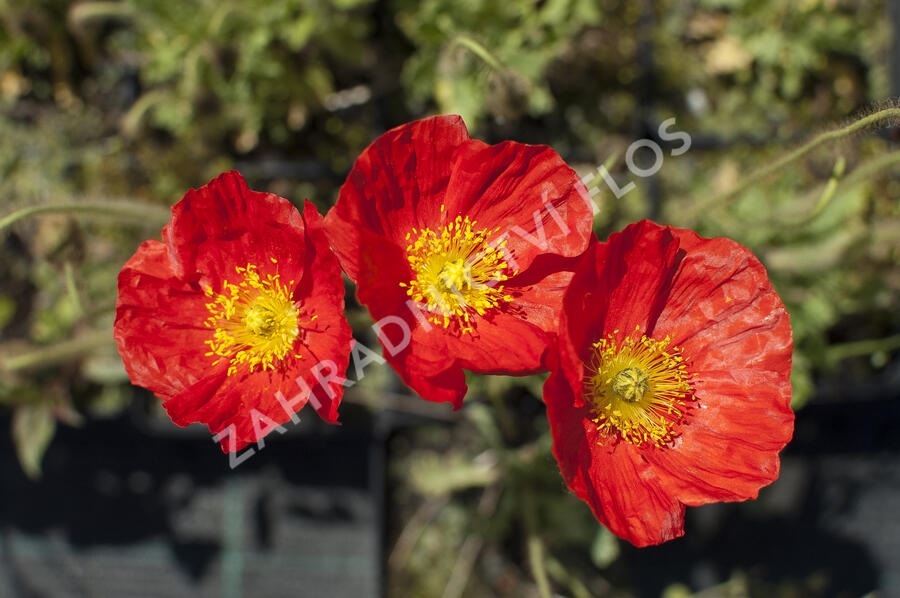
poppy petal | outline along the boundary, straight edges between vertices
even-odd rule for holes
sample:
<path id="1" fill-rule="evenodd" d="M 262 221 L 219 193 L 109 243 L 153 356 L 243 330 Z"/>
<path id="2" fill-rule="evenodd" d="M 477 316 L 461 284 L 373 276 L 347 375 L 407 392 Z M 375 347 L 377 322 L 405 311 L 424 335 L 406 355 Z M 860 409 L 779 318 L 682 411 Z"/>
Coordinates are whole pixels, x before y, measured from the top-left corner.
<path id="1" fill-rule="evenodd" d="M 118 279 L 117 319 L 114 333 L 127 373 L 134 384 L 142 386 L 161 396 L 172 396 L 198 382 L 209 365 L 209 359 L 204 355 L 209 349 L 205 342 L 210 338 L 209 329 L 203 325 L 209 314 L 206 307 L 207 299 L 197 287 L 176 278 L 166 246 L 158 241 L 149 240 L 143 243 L 121 270 Z"/>
<path id="2" fill-rule="evenodd" d="M 698 407 L 690 413 L 691 417 L 672 449 L 646 450 L 644 456 L 653 466 L 665 487 L 683 503 L 693 506 L 722 501 L 739 501 L 756 498 L 760 489 L 777 479 L 779 472 L 779 452 L 791 438 L 793 427 L 793 413 L 788 406 L 772 408 L 780 403 L 781 394 L 776 389 L 771 376 L 766 379 L 757 372 L 704 371 L 694 386 Z"/>
<path id="3" fill-rule="evenodd" d="M 324 420 L 335 424 L 352 341 L 350 329 L 343 314 L 343 283 L 336 258 L 329 249 L 322 218 L 308 201 L 302 213 L 281 197 L 249 190 L 239 173 L 226 173 L 197 190 L 191 190 L 172 208 L 173 218 L 163 231 L 163 242 L 147 241 L 120 272 L 115 337 L 132 382 L 150 389 L 160 397 L 175 424 L 205 423 L 214 434 L 227 429 L 233 438 L 221 442 L 225 451 L 245 446 L 273 427 L 266 425 L 261 432 L 260 421 L 278 425 L 294 418 L 277 397 L 289 397 L 295 411 L 309 401 Z"/>
<path id="4" fill-rule="evenodd" d="M 509 240 L 507 260 L 515 270 L 526 271 L 538 255 L 554 254 L 566 257 L 580 256 L 591 239 L 592 210 L 589 195 L 582 181 L 554 150 L 546 146 L 504 142 L 494 146 L 472 140 L 457 151 L 445 201 L 450 219 L 456 214 L 464 214 Z"/>
<path id="5" fill-rule="evenodd" d="M 450 401 L 458 406 L 465 391 L 463 368 L 522 376 L 538 369 L 559 319 L 560 296 L 574 267 L 574 261 L 592 241 L 590 197 L 580 179 L 551 148 L 507 142 L 492 146 L 470 139 L 461 118 L 444 116 L 418 121 L 388 131 L 367 148 L 354 165 L 337 202 L 326 217 L 326 230 L 346 274 L 357 284 L 359 301 L 368 307 L 375 321 L 400 319 L 409 331 L 405 354 L 393 354 L 386 345 L 386 357 L 407 384 L 428 400 Z M 431 303 L 411 307 L 410 298 Z M 501 320 L 507 328 L 505 336 L 496 326 Z"/>
<path id="6" fill-rule="evenodd" d="M 407 233 L 412 229 L 428 226 L 439 218 L 452 168 L 452 156 L 458 147 L 470 140 L 465 124 L 459 116 L 440 116 L 411 122 L 390 130 L 376 139 L 357 159 L 340 192 L 340 199 L 325 219 L 334 248 L 345 271 L 351 279 L 357 280 L 360 270 L 359 261 L 369 249 L 360 243 L 358 231 L 367 230 L 405 247 Z"/>
<path id="7" fill-rule="evenodd" d="M 553 438 L 553 451 L 567 486 L 580 498 L 588 503 L 596 518 L 617 535 L 628 540 L 637 546 L 655 545 L 683 535 L 684 505 L 663 489 L 653 469 L 641 459 L 636 449 L 627 443 L 621 443 L 611 446 L 601 446 L 588 406 L 574 407 L 575 398 L 567 382 L 557 374 L 551 374 L 543 390 Z"/>
<path id="8" fill-rule="evenodd" d="M 544 389 L 556 455 L 567 484 L 594 509 L 595 516 L 619 535 L 640 543 L 654 543 L 681 534 L 664 515 L 672 504 L 691 505 L 750 499 L 779 475 L 778 453 L 791 438 L 794 417 L 790 409 L 791 332 L 788 315 L 761 265 L 747 249 L 727 239 L 703 239 L 695 233 L 642 221 L 590 249 L 577 267 L 563 301 L 557 355 L 548 360 L 552 375 Z M 623 394 L 639 379 L 643 375 L 644 390 Z M 652 403 L 635 404 L 647 390 L 653 390 Z M 630 517 L 649 504 L 649 518 Z M 624 391 L 612 385 L 626 371 Z M 643 484 L 652 496 L 634 493 Z"/>

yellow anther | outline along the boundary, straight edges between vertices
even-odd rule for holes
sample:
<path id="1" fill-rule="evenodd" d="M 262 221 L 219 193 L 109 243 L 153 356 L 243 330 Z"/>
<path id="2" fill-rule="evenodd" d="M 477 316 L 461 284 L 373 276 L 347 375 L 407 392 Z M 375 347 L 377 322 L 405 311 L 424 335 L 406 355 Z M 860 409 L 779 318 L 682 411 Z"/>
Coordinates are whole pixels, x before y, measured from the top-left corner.
<path id="1" fill-rule="evenodd" d="M 492 231 L 475 229 L 476 222 L 458 215 L 451 223 L 438 231 L 427 228 L 419 230 L 413 229 L 407 239 L 414 239 L 407 247 L 407 259 L 415 276 L 409 283 L 401 282 L 400 286 L 407 289 L 407 295 L 417 302 L 422 303 L 431 314 L 429 321 L 447 328 L 455 324 L 462 333 L 473 332 L 473 327 L 468 325 L 472 314 L 484 315 L 501 304 L 513 300 L 509 294 L 504 294 L 502 282 L 510 278 L 502 250 L 487 243 Z"/>
<path id="2" fill-rule="evenodd" d="M 670 347 L 670 338 L 659 341 L 643 335 L 637 339 L 627 337 L 619 343 L 614 339 L 616 332 L 592 344 L 593 356 L 584 381 L 585 397 L 592 403 L 595 424 L 605 436 L 619 437 L 628 442 L 638 445 L 649 444 L 665 447 L 678 435 L 676 425 L 683 417 L 688 402 L 694 400 L 685 367 L 682 363 L 681 348 Z"/>
<path id="3" fill-rule="evenodd" d="M 228 360 L 227 376 L 236 375 L 243 364 L 251 373 L 257 369 L 271 370 L 288 355 L 295 355 L 292 350 L 295 341 L 299 335 L 299 310 L 292 300 L 293 281 L 288 285 L 281 284 L 279 274 L 261 276 L 253 264 L 245 267 L 236 267 L 236 272 L 242 276 L 237 283 L 225 282 L 220 293 L 216 293 L 210 288 L 205 289 L 206 295 L 214 299 L 206 305 L 210 315 L 204 324 L 213 330 L 213 338 L 204 342 L 211 348 L 206 356 L 219 356 L 214 365 L 224 358 Z M 274 263 L 278 262 L 273 258 L 269 258 Z"/>

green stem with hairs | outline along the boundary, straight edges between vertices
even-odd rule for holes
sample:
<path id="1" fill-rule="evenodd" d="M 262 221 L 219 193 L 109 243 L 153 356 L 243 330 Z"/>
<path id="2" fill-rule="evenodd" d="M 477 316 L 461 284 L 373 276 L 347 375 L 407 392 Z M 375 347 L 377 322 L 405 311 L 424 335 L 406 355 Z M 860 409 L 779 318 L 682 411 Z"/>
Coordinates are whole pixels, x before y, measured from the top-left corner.
<path id="1" fill-rule="evenodd" d="M 15 371 L 38 367 L 42 367 L 70 360 L 102 347 L 112 345 L 113 339 L 109 330 L 88 333 L 75 338 L 39 348 L 7 358 L 0 365 L 0 371 Z"/>
<path id="2" fill-rule="evenodd" d="M 815 219 L 827 206 L 835 194 L 845 170 L 846 165 L 846 161 L 841 155 L 836 162 L 831 176 L 819 200 L 811 213 L 805 218 L 801 224 L 805 224 Z"/>
<path id="3" fill-rule="evenodd" d="M 808 224 L 821 214 L 833 198 L 841 192 L 860 184 L 877 175 L 883 170 L 900 165 L 900 150 L 886 154 L 880 155 L 865 162 L 858 166 L 847 176 L 843 176 L 845 165 L 843 157 L 838 158 L 831 177 L 824 187 L 817 204 L 808 215 L 794 222 L 782 222 L 774 219 L 767 225 L 784 229 L 793 229 Z"/>
<path id="4" fill-rule="evenodd" d="M 18 221 L 30 216 L 45 213 L 62 213 L 69 212 L 77 214 L 93 214 L 126 218 L 161 226 L 168 222 L 170 215 L 169 210 L 160 206 L 130 201 L 97 201 L 93 202 L 74 202 L 33 206 L 21 209 L 0 218 L 0 231 Z"/>
<path id="5" fill-rule="evenodd" d="M 75 4 L 68 11 L 67 19 L 71 27 L 81 30 L 88 24 L 94 21 L 103 21 L 111 19 L 129 19 L 136 16 L 137 12 L 131 4 L 123 2 L 113 1 L 91 1 Z"/>
<path id="6" fill-rule="evenodd" d="M 527 549 L 530 567 L 541 598 L 553 598 L 546 568 L 544 544 L 540 536 L 537 521 L 537 510 L 531 488 L 525 486 L 522 493 L 522 500 L 523 516 L 527 534 Z"/>
<path id="7" fill-rule="evenodd" d="M 574 598 L 591 598 L 591 594 L 582 581 L 567 571 L 563 565 L 555 558 L 549 557 L 546 564 L 549 574 L 559 583 L 566 585 Z"/>
<path id="8" fill-rule="evenodd" d="M 890 351 L 900 349 L 900 334 L 876 339 L 870 339 L 833 345 L 826 350 L 826 359 L 833 363 L 851 357 L 870 355 L 879 351 Z"/>
<path id="9" fill-rule="evenodd" d="M 802 158 L 826 143 L 852 135 L 866 128 L 891 119 L 900 119 L 900 108 L 887 108 L 862 118 L 846 126 L 820 134 L 808 142 L 789 152 L 773 162 L 757 170 L 727 191 L 716 195 L 706 200 L 697 202 L 694 214 L 701 214 L 717 204 L 726 202 L 734 198 L 750 187 L 774 174 L 786 166 Z"/>
<path id="10" fill-rule="evenodd" d="M 75 278 L 75 274 L 74 267 L 71 261 L 66 261 L 64 264 L 64 271 L 65 285 L 70 299 L 77 314 L 78 318 L 82 318 L 85 312 Z"/>
<path id="11" fill-rule="evenodd" d="M 839 183 L 838 190 L 854 186 L 868 179 L 889 167 L 900 165 L 900 151 L 894 151 L 871 159 L 858 166 Z"/>
<path id="12" fill-rule="evenodd" d="M 490 51 L 481 44 L 469 36 L 461 34 L 453 37 L 452 44 L 460 45 L 468 49 L 490 66 L 499 72 L 504 73 L 508 70 Z"/>

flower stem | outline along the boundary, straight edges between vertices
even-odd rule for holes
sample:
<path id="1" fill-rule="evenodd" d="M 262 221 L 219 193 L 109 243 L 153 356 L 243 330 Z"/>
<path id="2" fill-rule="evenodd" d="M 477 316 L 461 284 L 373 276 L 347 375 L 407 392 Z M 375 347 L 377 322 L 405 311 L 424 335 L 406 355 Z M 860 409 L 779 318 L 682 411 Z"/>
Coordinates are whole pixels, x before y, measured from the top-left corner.
<path id="1" fill-rule="evenodd" d="M 144 222 L 162 225 L 169 221 L 170 215 L 169 210 L 160 206 L 131 201 L 99 201 L 95 202 L 73 202 L 32 206 L 18 210 L 0 218 L 0 231 L 20 220 L 33 215 L 47 213 L 73 212 L 77 214 L 96 214 L 126 218 Z"/>
<path id="2" fill-rule="evenodd" d="M 819 200 L 813 210 L 805 219 L 802 224 L 805 224 L 815 219 L 827 206 L 834 196 L 839 184 L 840 180 L 844 173 L 846 165 L 846 161 L 842 155 L 837 160 L 833 169 L 832 175 L 827 183 L 825 188 Z"/>
<path id="3" fill-rule="evenodd" d="M 849 357 L 863 356 L 872 354 L 881 351 L 890 351 L 900 349 L 900 334 L 874 339 L 870 339 L 833 345 L 827 349 L 826 356 L 827 360 L 833 363 Z"/>
<path id="4" fill-rule="evenodd" d="M 853 171 L 840 182 L 838 186 L 839 190 L 846 188 L 852 187 L 876 175 L 881 171 L 887 168 L 900 164 L 900 151 L 895 151 L 890 153 L 880 155 L 865 162 L 856 167 Z"/>
<path id="5" fill-rule="evenodd" d="M 550 557 L 546 559 L 547 568 L 550 575 L 554 580 L 567 586 L 572 594 L 573 598 L 591 598 L 591 594 L 583 582 L 573 575 L 555 558 Z"/>
<path id="6" fill-rule="evenodd" d="M 70 26 L 76 29 L 82 29 L 89 23 L 95 21 L 101 21 L 111 19 L 127 19 L 135 16 L 135 9 L 126 3 L 105 0 L 103 1 L 89 1 L 73 5 L 69 11 L 67 16 Z"/>
<path id="7" fill-rule="evenodd" d="M 522 493 L 523 515 L 527 533 L 527 548 L 529 561 L 533 577 L 538 587 L 540 598 L 552 598 L 550 586 L 546 569 L 544 544 L 539 534 L 537 523 L 537 511 L 531 489 L 526 487 Z"/>
<path id="8" fill-rule="evenodd" d="M 112 337 L 109 330 L 91 332 L 78 337 L 55 344 L 41 347 L 29 352 L 19 354 L 13 357 L 9 357 L 0 363 L 0 370 L 9 372 L 41 366 L 45 366 L 65 361 L 82 355 L 88 352 L 112 343 Z"/>
<path id="9" fill-rule="evenodd" d="M 85 312 L 75 278 L 74 266 L 73 266 L 72 262 L 67 260 L 64 264 L 64 270 L 65 284 L 67 292 L 79 319 L 83 317 Z"/>
<path id="10" fill-rule="evenodd" d="M 442 598 L 460 598 L 464 593 L 476 562 L 485 542 L 481 532 L 472 532 L 464 542 L 451 572 L 450 578 L 443 593 Z M 501 491 L 500 483 L 485 488 L 477 507 L 477 514 L 479 519 L 489 520 L 495 514 Z"/>
<path id="11" fill-rule="evenodd" d="M 812 211 L 807 215 L 795 221 L 787 221 L 774 217 L 764 225 L 771 227 L 789 230 L 808 225 L 823 212 L 835 196 L 839 196 L 841 192 L 854 187 L 876 176 L 882 171 L 900 164 L 900 151 L 880 155 L 856 166 L 849 175 L 844 176 L 846 162 L 842 155 L 837 159 L 831 177 L 823 187 L 818 201 Z"/>
<path id="12" fill-rule="evenodd" d="M 893 119 L 900 119 L 900 108 L 887 108 L 857 120 L 846 126 L 830 131 L 821 134 L 751 174 L 727 191 L 717 194 L 706 200 L 696 202 L 695 214 L 701 214 L 708 210 L 711 206 L 731 200 L 750 187 L 777 172 L 786 166 L 802 158 L 827 142 L 846 137 L 858 132 L 870 126 Z"/>
<path id="13" fill-rule="evenodd" d="M 460 45 L 466 48 L 480 58 L 487 64 L 500 73 L 505 73 L 507 69 L 490 51 L 481 44 L 472 38 L 461 34 L 454 37 L 452 43 Z"/>

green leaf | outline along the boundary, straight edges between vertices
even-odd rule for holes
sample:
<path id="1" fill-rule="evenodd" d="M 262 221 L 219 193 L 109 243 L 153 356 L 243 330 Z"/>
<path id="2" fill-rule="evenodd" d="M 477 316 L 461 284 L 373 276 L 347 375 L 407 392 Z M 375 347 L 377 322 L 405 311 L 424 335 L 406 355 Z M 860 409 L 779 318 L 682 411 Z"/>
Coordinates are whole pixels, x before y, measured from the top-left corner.
<path id="1" fill-rule="evenodd" d="M 81 371 L 83 376 L 88 380 L 102 385 L 115 384 L 126 382 L 129 378 L 120 357 L 112 351 L 108 353 L 96 354 L 89 357 L 83 362 Z"/>
<path id="2" fill-rule="evenodd" d="M 681 583 L 675 583 L 669 585 L 663 590 L 661 598 L 689 598 L 694 595 L 689 587 Z"/>
<path id="3" fill-rule="evenodd" d="M 11 321 L 15 313 L 16 306 L 12 298 L 5 295 L 0 295 L 0 331 L 2 331 Z"/>
<path id="4" fill-rule="evenodd" d="M 12 436 L 16 451 L 21 467 L 28 477 L 34 480 L 39 479 L 41 475 L 41 463 L 45 452 L 54 435 L 56 428 L 56 422 L 51 405 L 29 405 L 17 408 L 13 414 L 12 423 Z"/>
<path id="5" fill-rule="evenodd" d="M 449 494 L 466 488 L 487 486 L 495 481 L 498 477 L 499 473 L 495 463 L 490 460 L 474 460 L 463 454 L 441 455 L 431 452 L 423 452 L 415 457 L 410 464 L 409 477 L 410 482 L 417 491 L 423 494 L 437 496 Z"/>
<path id="6" fill-rule="evenodd" d="M 470 420 L 488 446 L 494 447 L 498 447 L 503 445 L 502 437 L 495 418 L 495 412 L 491 411 L 486 404 L 479 403 L 471 403 L 468 407 L 466 413 L 467 418 Z"/>
<path id="7" fill-rule="evenodd" d="M 790 407 L 796 411 L 802 408 L 814 394 L 815 388 L 810 371 L 810 366 L 808 358 L 802 353 L 794 353 L 792 371 L 791 375 L 792 397 Z"/>
<path id="8" fill-rule="evenodd" d="M 127 406 L 131 400 L 131 394 L 130 387 L 122 386 L 104 386 L 101 391 L 87 402 L 86 409 L 90 416 L 97 418 L 101 418 L 112 417 L 122 412 Z"/>
<path id="9" fill-rule="evenodd" d="M 314 15 L 303 15 L 285 26 L 283 35 L 286 42 L 291 49 L 296 51 L 301 49 L 307 44 L 315 30 L 318 21 Z"/>
<path id="10" fill-rule="evenodd" d="M 592 561 L 598 568 L 603 569 L 607 567 L 615 561 L 620 556 L 620 549 L 619 542 L 615 535 L 606 528 L 601 526 L 598 530 L 591 547 L 590 555 Z"/>

